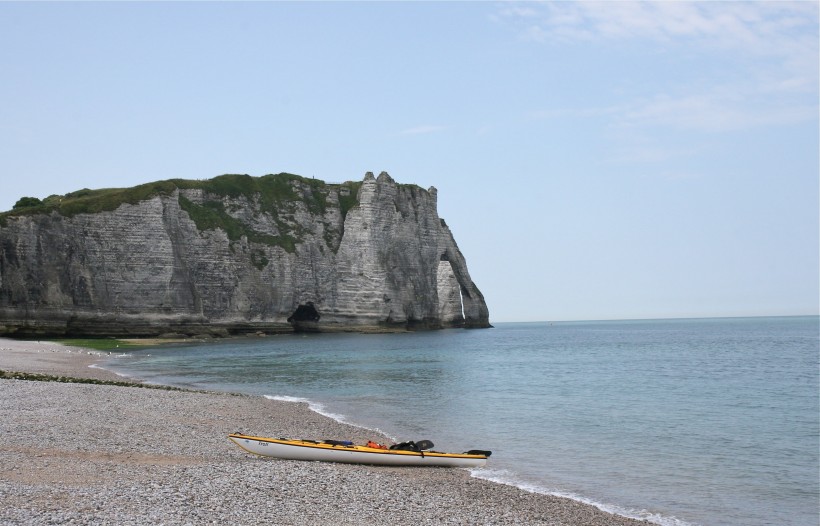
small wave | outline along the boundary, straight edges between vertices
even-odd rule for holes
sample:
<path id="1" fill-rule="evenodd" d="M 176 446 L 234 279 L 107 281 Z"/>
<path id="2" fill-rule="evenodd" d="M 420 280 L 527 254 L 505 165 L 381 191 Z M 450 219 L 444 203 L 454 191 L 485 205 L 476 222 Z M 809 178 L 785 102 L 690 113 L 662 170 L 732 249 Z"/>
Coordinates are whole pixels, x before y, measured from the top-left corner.
<path id="1" fill-rule="evenodd" d="M 120 377 L 127 378 L 131 378 L 131 375 L 121 373 L 111 369 L 108 369 L 97 364 L 92 364 L 87 367 L 101 370 L 112 373 Z"/>
<path id="2" fill-rule="evenodd" d="M 685 521 L 673 516 L 666 516 L 646 510 L 638 510 L 626 508 L 611 504 L 599 502 L 575 493 L 546 488 L 535 484 L 520 481 L 515 474 L 507 470 L 503 470 L 484 468 L 469 469 L 473 477 L 504 485 L 513 486 L 528 492 L 555 496 L 565 498 L 598 508 L 602 511 L 632 519 L 647 521 L 662 526 L 698 526 L 697 524 Z"/>
<path id="3" fill-rule="evenodd" d="M 347 423 L 344 416 L 336 413 L 332 413 L 324 408 L 326 407 L 317 402 L 314 402 L 305 398 L 301 398 L 297 396 L 271 395 L 264 395 L 269 400 L 278 400 L 281 402 L 291 402 L 299 404 L 307 404 L 311 411 L 345 424 Z"/>
<path id="4" fill-rule="evenodd" d="M 324 405 L 305 398 L 281 395 L 264 395 L 265 398 L 273 400 L 297 403 L 306 403 L 311 410 L 319 414 L 345 424 L 350 423 L 345 420 L 345 415 L 333 413 L 325 409 Z"/>
<path id="5" fill-rule="evenodd" d="M 323 404 L 305 398 L 282 395 L 264 395 L 265 398 L 272 400 L 297 403 L 306 403 L 311 410 L 321 415 L 332 419 L 340 423 L 353 426 L 380 434 L 394 441 L 398 440 L 389 434 L 378 428 L 365 426 L 349 421 L 345 415 L 329 412 Z"/>

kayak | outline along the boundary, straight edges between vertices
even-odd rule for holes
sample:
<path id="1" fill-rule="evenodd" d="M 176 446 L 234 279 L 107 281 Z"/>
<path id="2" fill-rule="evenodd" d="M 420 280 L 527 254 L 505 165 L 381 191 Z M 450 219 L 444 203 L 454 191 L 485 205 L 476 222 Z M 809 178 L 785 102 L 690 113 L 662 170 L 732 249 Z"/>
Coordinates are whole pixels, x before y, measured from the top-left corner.
<path id="1" fill-rule="evenodd" d="M 447 453 L 432 451 L 416 451 L 370 447 L 335 441 L 320 441 L 262 437 L 233 433 L 228 436 L 230 440 L 245 451 L 258 455 L 283 459 L 335 462 L 362 464 L 402 466 L 473 467 L 484 467 L 491 452 L 487 451 L 472 450 L 464 453 Z"/>

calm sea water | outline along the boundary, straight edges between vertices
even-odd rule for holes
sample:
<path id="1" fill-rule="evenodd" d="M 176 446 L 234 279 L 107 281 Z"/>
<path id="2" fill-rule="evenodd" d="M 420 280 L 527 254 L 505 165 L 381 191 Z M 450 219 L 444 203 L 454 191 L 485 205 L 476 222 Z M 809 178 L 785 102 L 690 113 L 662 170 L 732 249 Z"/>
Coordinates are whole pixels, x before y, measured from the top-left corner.
<path id="1" fill-rule="evenodd" d="M 313 409 L 347 422 L 382 431 L 399 440 L 431 439 L 439 450 L 489 449 L 494 452 L 487 469 L 475 470 L 473 475 L 535 491 L 569 496 L 613 512 L 669 525 L 688 524 L 745 526 L 818 524 L 820 427 L 819 389 L 820 321 L 818 317 L 500 324 L 490 330 L 462 330 L 386 335 L 282 335 L 265 338 L 139 350 L 110 361 L 108 368 L 153 382 L 311 401 Z"/>

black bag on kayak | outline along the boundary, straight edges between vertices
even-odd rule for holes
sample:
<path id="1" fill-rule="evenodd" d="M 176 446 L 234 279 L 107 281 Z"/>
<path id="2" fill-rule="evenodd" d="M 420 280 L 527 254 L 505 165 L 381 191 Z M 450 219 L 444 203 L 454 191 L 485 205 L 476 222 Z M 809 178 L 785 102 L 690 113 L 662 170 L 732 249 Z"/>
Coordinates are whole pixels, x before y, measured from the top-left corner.
<path id="1" fill-rule="evenodd" d="M 431 441 L 427 440 L 422 440 L 417 442 L 416 441 L 416 446 L 420 451 L 424 451 L 432 449 L 434 445 Z"/>
<path id="2" fill-rule="evenodd" d="M 400 450 L 409 451 L 420 452 L 431 449 L 434 445 L 431 441 L 427 440 L 422 440 L 418 442 L 411 441 L 403 442 L 393 445 L 388 449 L 395 450 Z"/>

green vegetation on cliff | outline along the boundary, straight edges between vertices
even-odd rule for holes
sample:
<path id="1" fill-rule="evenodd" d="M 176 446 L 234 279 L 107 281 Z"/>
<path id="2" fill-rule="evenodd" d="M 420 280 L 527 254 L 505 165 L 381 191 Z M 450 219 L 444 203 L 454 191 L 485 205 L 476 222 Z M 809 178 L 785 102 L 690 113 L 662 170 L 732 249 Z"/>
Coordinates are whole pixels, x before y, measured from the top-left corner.
<path id="1" fill-rule="evenodd" d="M 358 193 L 363 182 L 359 181 L 357 182 L 346 182 L 339 185 L 341 187 L 339 193 L 339 203 L 343 219 L 345 217 L 350 209 L 358 205 Z"/>
<path id="2" fill-rule="evenodd" d="M 13 207 L 13 209 L 29 208 L 38 206 L 42 204 L 42 202 L 40 199 L 32 197 L 21 197 L 16 203 Z"/>
<path id="3" fill-rule="evenodd" d="M 0 214 L 0 222 L 9 217 L 25 215 L 46 214 L 55 211 L 61 215 L 68 217 L 83 213 L 95 213 L 114 210 L 123 204 L 135 204 L 158 195 L 171 195 L 177 186 L 174 180 L 149 183 L 130 188 L 99 189 L 97 190 L 83 189 L 63 195 L 51 195 L 39 203 L 28 206 L 17 206 L 11 211 Z"/>
<path id="4" fill-rule="evenodd" d="M 149 183 L 129 188 L 83 189 L 63 195 L 52 195 L 42 200 L 31 197 L 22 197 L 11 211 L 0 213 L 0 226 L 4 226 L 8 218 L 17 216 L 56 213 L 67 217 L 82 214 L 112 211 L 124 204 L 134 204 L 158 196 L 170 196 L 177 190 L 202 190 L 206 195 L 206 202 L 198 205 L 181 197 L 180 203 L 201 230 L 223 228 L 234 241 L 244 234 L 250 240 L 266 244 L 281 246 L 292 253 L 294 238 L 287 233 L 290 227 L 279 218 L 284 213 L 292 213 L 294 203 L 302 202 L 312 214 L 323 216 L 327 209 L 329 193 L 334 190 L 338 192 L 342 216 L 359 203 L 356 198 L 362 182 L 347 182 L 339 184 L 328 184 L 323 181 L 286 173 L 254 177 L 244 174 L 228 174 L 205 180 L 174 179 Z M 228 214 L 219 200 L 224 197 L 236 199 L 241 198 L 257 203 L 261 211 L 270 215 L 276 221 L 282 236 L 270 236 L 256 232 Z"/>
<path id="5" fill-rule="evenodd" d="M 312 213 L 323 213 L 327 206 L 327 193 L 331 187 L 343 187 L 350 190 L 358 190 L 361 183 L 353 182 L 346 182 L 339 185 L 331 185 L 320 180 L 305 178 L 294 174 L 280 173 L 258 177 L 236 174 L 228 174 L 205 180 L 173 179 L 149 183 L 129 188 L 113 188 L 93 190 L 83 189 L 60 196 L 52 195 L 41 201 L 37 198 L 25 197 L 20 200 L 13 210 L 1 213 L 0 216 L 9 217 L 56 211 L 63 216 L 71 216 L 82 213 L 94 213 L 113 210 L 125 203 L 134 204 L 159 195 L 170 195 L 177 189 L 200 189 L 214 196 L 238 197 L 243 196 L 249 199 L 258 197 L 265 208 L 289 201 L 303 200 Z M 292 182 L 297 182 L 299 186 L 307 189 L 299 194 L 295 191 Z M 356 193 L 352 191 L 354 203 L 348 207 L 355 205 Z"/>
<path id="6" fill-rule="evenodd" d="M 326 183 L 319 180 L 304 178 L 300 176 L 286 173 L 266 175 L 261 177 L 253 177 L 248 175 L 232 174 L 223 175 L 209 180 L 200 181 L 184 180 L 172 180 L 181 189 L 200 189 L 210 195 L 235 198 L 244 197 L 250 200 L 258 199 L 263 210 L 268 211 L 276 208 L 283 203 L 302 200 L 312 213 L 323 213 L 326 207 Z M 309 188 L 300 195 L 296 193 L 294 186 Z M 293 186 L 292 182 L 299 183 Z"/>
<path id="7" fill-rule="evenodd" d="M 187 212 L 200 231 L 215 229 L 223 229 L 231 241 L 238 241 L 243 235 L 251 242 L 281 247 L 290 253 L 295 252 L 296 239 L 288 235 L 274 236 L 257 232 L 244 223 L 229 215 L 224 209 L 224 205 L 218 201 L 207 201 L 200 205 L 194 203 L 180 194 L 179 199 L 180 207 Z"/>

